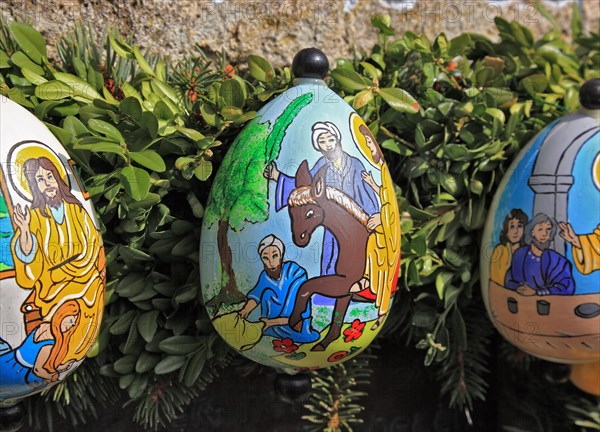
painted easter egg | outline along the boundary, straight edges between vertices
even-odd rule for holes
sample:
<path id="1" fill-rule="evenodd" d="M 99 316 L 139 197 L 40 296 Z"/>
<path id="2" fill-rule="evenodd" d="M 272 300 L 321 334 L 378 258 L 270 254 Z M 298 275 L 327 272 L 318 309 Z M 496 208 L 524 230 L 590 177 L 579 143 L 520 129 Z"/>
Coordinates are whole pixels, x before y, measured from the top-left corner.
<path id="1" fill-rule="evenodd" d="M 204 215 L 200 252 L 202 294 L 210 316 L 219 334 L 234 348 L 252 360 L 277 368 L 304 369 L 326 367 L 351 358 L 364 350 L 380 330 L 391 307 L 399 271 L 400 247 L 399 212 L 390 173 L 372 133 L 353 109 L 326 86 L 322 79 L 328 70 L 327 60 L 319 50 L 302 50 L 293 61 L 295 85 L 262 108 L 235 140 L 215 177 Z"/>
<path id="2" fill-rule="evenodd" d="M 557 363 L 582 363 L 600 360 L 600 80 L 591 80 L 581 88 L 582 109 L 553 122 L 533 138 L 519 154 L 503 179 L 491 205 L 482 240 L 481 267 L 483 297 L 492 321 L 505 338 L 529 354 Z"/>
<path id="3" fill-rule="evenodd" d="M 12 400 L 38 392 L 62 380 L 82 362 L 97 336 L 103 311 L 105 282 L 105 261 L 103 245 L 91 202 L 72 160 L 48 128 L 32 114 L 11 100 L 0 96 L 0 388 L 0 403 L 8 403 Z"/>

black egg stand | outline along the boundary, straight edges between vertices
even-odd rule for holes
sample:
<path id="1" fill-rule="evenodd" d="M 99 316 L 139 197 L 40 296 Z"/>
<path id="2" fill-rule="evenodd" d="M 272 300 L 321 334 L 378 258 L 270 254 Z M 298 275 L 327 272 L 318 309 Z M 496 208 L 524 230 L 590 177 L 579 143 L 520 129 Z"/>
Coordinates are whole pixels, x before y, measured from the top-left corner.
<path id="1" fill-rule="evenodd" d="M 292 375 L 285 373 L 278 373 L 275 378 L 274 385 L 275 393 L 280 400 L 286 403 L 295 404 L 305 402 L 310 397 L 312 389 L 312 382 L 310 373 L 306 372 L 299 372 L 294 375 Z"/>

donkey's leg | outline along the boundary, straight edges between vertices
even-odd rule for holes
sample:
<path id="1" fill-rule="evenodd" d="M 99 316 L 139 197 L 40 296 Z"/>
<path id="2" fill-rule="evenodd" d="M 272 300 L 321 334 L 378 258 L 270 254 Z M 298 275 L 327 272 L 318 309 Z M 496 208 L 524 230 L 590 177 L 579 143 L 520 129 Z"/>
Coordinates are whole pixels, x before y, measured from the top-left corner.
<path id="1" fill-rule="evenodd" d="M 314 282 L 317 279 L 311 279 L 302 284 L 298 291 L 292 312 L 289 318 L 289 323 L 290 327 L 296 331 L 300 331 L 302 327 L 302 318 L 301 316 L 306 309 L 309 301 L 314 293 L 317 286 Z"/>
<path id="2" fill-rule="evenodd" d="M 345 316 L 351 300 L 351 295 L 347 295 L 347 296 L 339 298 L 336 301 L 333 316 L 332 323 L 326 337 L 318 344 L 313 347 L 310 351 L 324 351 L 330 343 L 336 340 L 340 336 Z"/>
<path id="3" fill-rule="evenodd" d="M 317 293 L 328 297 L 335 298 L 343 297 L 349 294 L 349 289 L 352 284 L 345 276 L 335 275 L 327 275 L 314 278 L 307 281 L 299 288 L 294 307 L 289 319 L 289 324 L 295 331 L 301 331 L 302 321 L 301 315 L 306 310 L 307 305 L 313 294 Z"/>

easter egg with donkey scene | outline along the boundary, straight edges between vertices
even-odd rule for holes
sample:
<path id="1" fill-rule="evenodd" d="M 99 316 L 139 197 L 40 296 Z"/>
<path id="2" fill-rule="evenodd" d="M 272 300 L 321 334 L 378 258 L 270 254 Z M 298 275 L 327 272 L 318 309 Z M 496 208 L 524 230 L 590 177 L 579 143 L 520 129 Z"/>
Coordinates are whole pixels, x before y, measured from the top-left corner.
<path id="1" fill-rule="evenodd" d="M 294 61 L 295 85 L 264 106 L 236 138 L 215 177 L 204 215 L 200 255 L 202 295 L 210 316 L 218 332 L 229 344 L 248 358 L 275 368 L 302 370 L 326 367 L 353 357 L 365 349 L 384 324 L 395 294 L 400 262 L 400 227 L 398 206 L 390 173 L 374 136 L 360 117 L 347 103 L 328 88 L 322 79 L 328 71 L 328 62 L 320 51 L 310 49 L 299 52 Z"/>

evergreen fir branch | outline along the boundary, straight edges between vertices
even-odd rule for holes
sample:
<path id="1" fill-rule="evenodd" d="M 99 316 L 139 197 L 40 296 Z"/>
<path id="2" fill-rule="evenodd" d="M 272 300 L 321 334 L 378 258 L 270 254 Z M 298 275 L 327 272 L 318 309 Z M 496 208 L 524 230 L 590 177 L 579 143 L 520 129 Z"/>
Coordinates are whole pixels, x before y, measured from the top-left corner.
<path id="1" fill-rule="evenodd" d="M 0 50 L 5 51 L 9 57 L 18 49 L 18 45 L 11 32 L 7 22 L 3 15 L 0 15 Z"/>
<path id="2" fill-rule="evenodd" d="M 222 80 L 224 76 L 223 68 L 219 69 L 208 57 L 200 47 L 196 45 L 193 55 L 189 55 L 178 61 L 169 77 L 168 83 L 180 92 L 181 101 L 186 107 L 188 112 L 192 112 L 194 103 L 206 98 L 210 85 L 215 82 Z M 223 64 L 224 58 L 224 53 L 219 62 Z"/>
<path id="3" fill-rule="evenodd" d="M 454 312 L 456 317 L 450 322 L 451 339 L 455 341 L 451 348 L 449 353 L 438 372 L 438 379 L 442 382 L 441 394 L 450 394 L 450 407 L 472 410 L 474 399 L 484 400 L 487 387 L 486 376 L 489 372 L 487 367 L 488 347 L 489 341 L 493 328 L 487 317 L 483 308 L 477 302 L 473 302 L 461 313 L 457 308 Z M 461 321 L 464 316 L 464 327 Z"/>
<path id="4" fill-rule="evenodd" d="M 55 386 L 43 391 L 39 396 L 26 398 L 29 425 L 36 430 L 44 430 L 52 432 L 53 422 L 57 416 L 65 419 L 74 426 L 81 425 L 98 418 L 100 410 L 118 402 L 122 397 L 114 379 L 103 376 L 100 372 L 100 365 L 93 359 L 88 359 L 64 380 Z"/>
<path id="5" fill-rule="evenodd" d="M 568 382 L 560 383 L 548 381 L 547 370 L 543 367 L 532 367 L 528 370 L 523 368 L 521 364 L 512 363 L 501 357 L 497 370 L 503 381 L 498 398 L 501 402 L 500 410 L 509 414 L 504 416 L 504 427 L 535 432 L 590 432 L 599 430 L 600 410 L 599 399 L 583 393 Z"/>
<path id="6" fill-rule="evenodd" d="M 102 35 L 99 39 L 91 24 L 80 22 L 76 24 L 71 32 L 58 39 L 57 46 L 58 54 L 65 70 L 72 73 L 76 73 L 81 70 L 81 66 L 90 66 L 97 71 L 103 63 L 106 38 L 106 33 Z M 86 76 L 80 78 L 86 79 Z"/>
<path id="7" fill-rule="evenodd" d="M 324 369 L 320 369 L 312 373 L 313 390 L 307 402 L 304 406 L 310 414 L 302 415 L 302 419 L 308 422 L 305 426 L 305 430 L 312 432 L 352 432 L 352 425 L 364 422 L 358 416 L 365 408 L 359 403 L 359 399 L 369 394 L 356 388 L 367 386 L 372 372 L 370 362 L 376 357 L 371 353 L 379 347 L 375 341 L 365 352 L 358 356 L 341 364 Z"/>
<path id="8" fill-rule="evenodd" d="M 133 84 L 140 76 L 141 69 L 135 59 L 121 56 L 115 50 L 110 41 L 111 38 L 121 43 L 130 44 L 132 40 L 131 36 L 126 43 L 116 28 L 107 28 L 99 38 L 92 26 L 79 23 L 74 26 L 73 31 L 59 38 L 57 45 L 59 56 L 65 70 L 78 76 L 82 79 L 95 84 L 97 90 L 101 90 L 104 85 L 118 100 L 124 97 L 121 87 L 124 83 Z M 145 58 L 152 69 L 155 69 L 160 57 L 156 54 L 145 54 Z M 96 77 L 98 73 L 102 75 Z M 101 82 L 97 82 L 99 77 Z"/>
<path id="9" fill-rule="evenodd" d="M 134 415 L 134 421 L 140 424 L 146 429 L 158 430 L 166 426 L 183 413 L 185 408 L 211 383 L 217 379 L 221 370 L 229 365 L 233 356 L 228 353 L 224 358 L 211 360 L 205 364 L 199 377 L 194 385 L 188 386 L 179 381 L 172 374 L 163 377 L 154 376 L 153 385 L 149 385 L 145 393 L 136 404 Z"/>
<path id="10" fill-rule="evenodd" d="M 579 431 L 583 432 L 600 431 L 600 401 L 597 397 L 592 400 L 588 398 L 581 397 L 572 401 L 566 406 L 567 410 L 567 414 L 572 422 L 579 427 Z"/>
<path id="11" fill-rule="evenodd" d="M 106 70 L 102 71 L 106 78 L 114 79 L 114 84 L 118 89 L 123 83 L 128 83 L 136 86 L 140 83 L 148 79 L 148 75 L 141 68 L 136 58 L 121 56 L 110 42 L 111 38 L 116 41 L 125 42 L 125 40 L 122 36 L 117 28 L 109 28 L 107 36 L 103 41 L 105 46 L 105 66 Z M 155 70 L 158 63 L 163 60 L 160 55 L 155 52 L 151 51 L 142 53 L 151 70 Z M 133 37 L 129 36 L 125 44 L 133 47 Z"/>
<path id="12" fill-rule="evenodd" d="M 526 371 L 530 370 L 534 365 L 539 364 L 541 360 L 535 357 L 530 355 L 503 339 L 500 342 L 500 357 L 509 363 L 515 368 Z"/>

